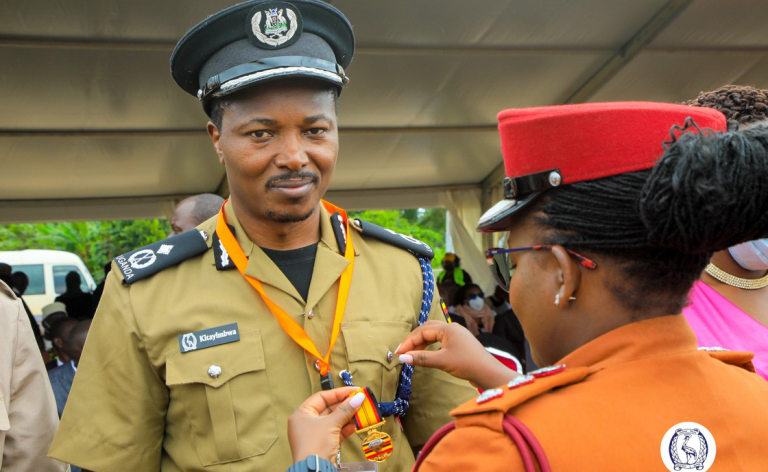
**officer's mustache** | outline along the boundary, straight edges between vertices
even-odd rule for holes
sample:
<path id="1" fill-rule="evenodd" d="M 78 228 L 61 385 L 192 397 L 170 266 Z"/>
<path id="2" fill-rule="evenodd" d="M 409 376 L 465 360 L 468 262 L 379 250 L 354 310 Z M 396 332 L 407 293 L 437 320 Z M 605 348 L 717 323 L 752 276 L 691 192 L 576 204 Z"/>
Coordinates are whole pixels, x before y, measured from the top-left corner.
<path id="1" fill-rule="evenodd" d="M 293 172 L 285 173 L 273 176 L 268 179 L 266 183 L 266 187 L 271 187 L 278 182 L 284 181 L 295 180 L 304 180 L 308 179 L 312 181 L 312 183 L 317 184 L 319 181 L 319 177 L 316 173 L 308 171 L 301 171 L 297 172 Z"/>

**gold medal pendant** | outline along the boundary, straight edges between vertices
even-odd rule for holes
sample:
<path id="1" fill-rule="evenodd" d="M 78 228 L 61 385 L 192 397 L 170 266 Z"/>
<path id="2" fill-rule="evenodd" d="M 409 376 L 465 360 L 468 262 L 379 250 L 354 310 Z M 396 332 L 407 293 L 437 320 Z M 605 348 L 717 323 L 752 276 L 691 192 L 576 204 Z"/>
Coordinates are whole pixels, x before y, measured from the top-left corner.
<path id="1" fill-rule="evenodd" d="M 373 462 L 381 463 L 386 461 L 390 456 L 394 450 L 391 438 L 388 434 L 378 430 L 387 423 L 381 416 L 375 397 L 369 388 L 365 387 L 349 395 L 351 397 L 360 392 L 365 394 L 365 400 L 353 418 L 357 429 L 357 434 L 367 434 L 362 443 L 362 450 L 367 460 Z"/>
<path id="2" fill-rule="evenodd" d="M 368 434 L 362 443 L 362 449 L 365 456 L 368 461 L 377 462 L 385 462 L 393 452 L 393 447 L 391 438 L 387 433 L 378 431 L 377 428 L 384 425 L 384 420 L 382 422 L 366 429 Z M 362 433 L 367 432 L 364 430 L 358 430 L 357 433 Z"/>

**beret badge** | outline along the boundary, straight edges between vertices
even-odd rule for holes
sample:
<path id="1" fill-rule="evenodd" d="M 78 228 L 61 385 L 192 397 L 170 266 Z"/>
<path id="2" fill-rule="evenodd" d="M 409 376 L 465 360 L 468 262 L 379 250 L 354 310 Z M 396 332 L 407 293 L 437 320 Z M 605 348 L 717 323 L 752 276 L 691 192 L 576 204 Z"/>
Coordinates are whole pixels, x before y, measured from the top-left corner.
<path id="1" fill-rule="evenodd" d="M 299 11 L 291 5 L 285 2 L 271 2 L 254 7 L 247 16 L 246 32 L 252 43 L 257 47 L 263 49 L 279 49 L 289 46 L 298 40 L 303 30 L 303 20 Z"/>

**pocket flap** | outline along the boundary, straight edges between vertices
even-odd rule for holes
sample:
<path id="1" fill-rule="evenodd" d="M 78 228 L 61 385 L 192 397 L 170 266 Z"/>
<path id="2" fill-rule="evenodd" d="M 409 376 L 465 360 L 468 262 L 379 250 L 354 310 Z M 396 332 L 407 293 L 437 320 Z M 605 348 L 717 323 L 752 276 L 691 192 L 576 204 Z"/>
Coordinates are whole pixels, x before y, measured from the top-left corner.
<path id="1" fill-rule="evenodd" d="M 391 321 L 362 321 L 358 322 L 343 322 L 341 328 L 345 343 L 347 355 L 349 362 L 372 361 L 382 364 L 387 370 L 391 370 L 401 364 L 394 357 L 390 363 L 388 356 L 390 352 L 394 354 L 395 350 L 411 330 L 411 325 L 405 322 Z"/>
<path id="2" fill-rule="evenodd" d="M 3 396 L 4 395 L 0 394 L 0 431 L 8 431 L 10 427 L 9 419 L 8 415 Z"/>
<path id="3" fill-rule="evenodd" d="M 189 352 L 174 354 L 166 358 L 166 386 L 196 383 L 201 383 L 216 388 L 221 386 L 233 378 L 244 373 L 259 371 L 265 369 L 265 363 L 261 336 L 257 334 L 241 334 L 241 339 L 238 341 Z M 221 369 L 219 376 L 215 379 L 208 373 L 211 366 L 217 366 Z"/>

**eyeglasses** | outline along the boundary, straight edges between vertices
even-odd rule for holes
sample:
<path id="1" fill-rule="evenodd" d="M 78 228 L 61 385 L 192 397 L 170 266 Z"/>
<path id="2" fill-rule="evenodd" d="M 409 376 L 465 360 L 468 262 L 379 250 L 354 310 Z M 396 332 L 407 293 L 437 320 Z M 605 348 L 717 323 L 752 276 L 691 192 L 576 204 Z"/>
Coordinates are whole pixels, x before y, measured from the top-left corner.
<path id="1" fill-rule="evenodd" d="M 504 248 L 490 248 L 485 251 L 486 257 L 494 278 L 499 286 L 509 293 L 510 282 L 516 268 L 511 266 L 509 258 L 509 253 L 531 250 L 547 250 L 555 247 L 551 245 L 536 245 L 536 246 L 506 249 Z M 578 261 L 580 265 L 588 269 L 592 270 L 597 268 L 597 264 L 593 261 L 569 249 L 565 250 Z"/>

